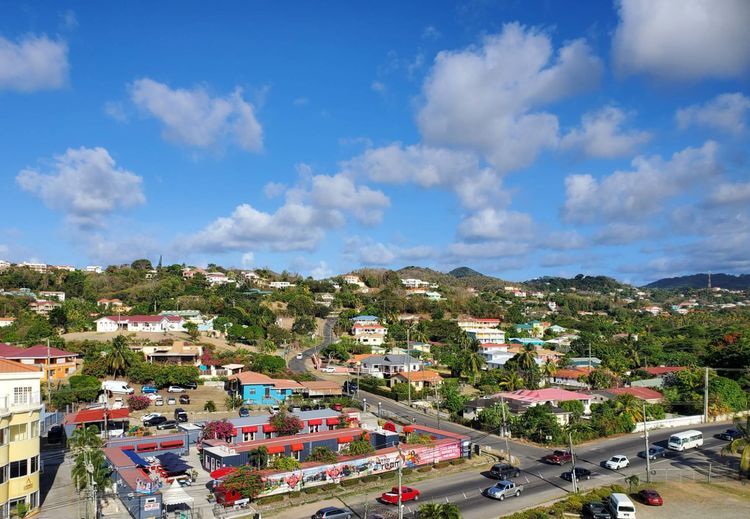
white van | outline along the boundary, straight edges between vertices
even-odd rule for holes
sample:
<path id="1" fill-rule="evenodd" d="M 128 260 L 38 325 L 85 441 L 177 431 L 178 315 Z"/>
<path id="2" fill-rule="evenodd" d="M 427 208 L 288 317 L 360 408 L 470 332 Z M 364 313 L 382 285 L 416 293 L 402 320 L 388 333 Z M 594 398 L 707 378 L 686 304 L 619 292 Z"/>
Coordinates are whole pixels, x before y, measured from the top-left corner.
<path id="1" fill-rule="evenodd" d="M 119 381 L 103 381 L 101 387 L 102 390 L 114 394 L 125 394 L 130 395 L 134 393 L 134 389 L 129 386 L 127 382 Z"/>
<path id="2" fill-rule="evenodd" d="M 672 450 L 683 451 L 687 449 L 701 447 L 703 444 L 703 436 L 701 431 L 697 430 L 688 430 L 671 435 L 667 443 L 668 448 Z"/>
<path id="3" fill-rule="evenodd" d="M 613 518 L 614 519 L 636 519 L 636 510 L 634 504 L 625 493 L 612 493 L 609 497 L 607 503 Z"/>

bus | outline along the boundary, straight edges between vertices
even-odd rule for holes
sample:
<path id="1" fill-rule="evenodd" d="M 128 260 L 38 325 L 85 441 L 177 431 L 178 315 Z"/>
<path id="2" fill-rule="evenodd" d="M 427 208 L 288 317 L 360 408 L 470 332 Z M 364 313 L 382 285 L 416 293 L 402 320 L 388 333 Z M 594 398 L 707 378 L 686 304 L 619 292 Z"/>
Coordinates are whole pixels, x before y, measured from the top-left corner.
<path id="1" fill-rule="evenodd" d="M 699 447 L 703 445 L 703 436 L 701 431 L 697 430 L 688 430 L 671 435 L 667 443 L 668 448 L 672 450 L 683 451 L 690 448 Z"/>

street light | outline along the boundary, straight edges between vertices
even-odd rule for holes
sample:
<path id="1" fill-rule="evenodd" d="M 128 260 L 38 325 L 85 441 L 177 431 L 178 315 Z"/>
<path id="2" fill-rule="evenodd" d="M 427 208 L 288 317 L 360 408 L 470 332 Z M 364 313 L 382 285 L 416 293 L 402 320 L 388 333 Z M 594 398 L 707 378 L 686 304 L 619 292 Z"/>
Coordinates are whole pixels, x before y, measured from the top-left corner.
<path id="1" fill-rule="evenodd" d="M 366 410 L 366 398 L 363 398 L 363 412 L 366 412 L 367 408 Z"/>

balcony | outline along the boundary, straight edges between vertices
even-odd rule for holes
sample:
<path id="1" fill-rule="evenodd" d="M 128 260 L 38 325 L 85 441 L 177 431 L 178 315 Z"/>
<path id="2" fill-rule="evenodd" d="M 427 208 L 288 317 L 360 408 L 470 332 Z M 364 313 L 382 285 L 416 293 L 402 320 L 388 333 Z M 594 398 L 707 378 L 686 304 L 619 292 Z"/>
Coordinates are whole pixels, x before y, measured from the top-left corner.
<path id="1" fill-rule="evenodd" d="M 6 395 L 0 396 L 0 412 L 16 412 L 30 410 L 39 408 L 42 405 L 41 392 L 34 392 L 23 395 L 19 395 L 14 397 L 14 395 Z"/>

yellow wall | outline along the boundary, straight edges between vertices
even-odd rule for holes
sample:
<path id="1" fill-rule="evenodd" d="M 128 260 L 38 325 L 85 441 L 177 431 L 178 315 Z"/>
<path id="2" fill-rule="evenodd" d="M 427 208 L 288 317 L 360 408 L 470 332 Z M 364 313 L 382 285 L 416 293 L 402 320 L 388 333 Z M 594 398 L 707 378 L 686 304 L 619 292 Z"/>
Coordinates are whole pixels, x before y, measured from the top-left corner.
<path id="1" fill-rule="evenodd" d="M 39 472 L 22 477 L 9 480 L 8 495 L 8 499 L 12 499 L 25 496 L 39 490 Z"/>
<path id="2" fill-rule="evenodd" d="M 6 503 L 9 499 L 9 482 L 6 481 L 6 482 L 1 485 L 0 486 L 0 504 L 2 504 Z"/>
<path id="3" fill-rule="evenodd" d="M 0 467 L 12 461 L 31 458 L 40 454 L 40 439 L 37 432 L 37 436 L 26 440 L 11 442 L 6 446 L 0 446 Z M 0 504 L 12 499 L 25 496 L 39 490 L 39 471 L 19 478 L 9 479 L 7 483 L 0 485 Z M 9 417 L 0 420 L 0 426 L 16 425 L 38 421 L 40 417 L 40 412 L 37 410 L 15 413 Z M 31 429 L 29 425 L 29 434 Z"/>

